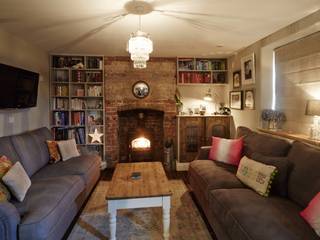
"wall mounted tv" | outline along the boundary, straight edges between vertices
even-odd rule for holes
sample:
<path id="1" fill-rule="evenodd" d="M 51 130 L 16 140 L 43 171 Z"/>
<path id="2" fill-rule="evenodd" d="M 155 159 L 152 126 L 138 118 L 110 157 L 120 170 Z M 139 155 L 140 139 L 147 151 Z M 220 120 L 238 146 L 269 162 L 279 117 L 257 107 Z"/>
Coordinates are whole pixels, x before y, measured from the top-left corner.
<path id="1" fill-rule="evenodd" d="M 0 109 L 13 108 L 27 108 L 36 106 L 37 102 L 37 94 L 38 90 L 39 74 L 37 73 L 14 67 L 3 64 L 0 64 Z"/>

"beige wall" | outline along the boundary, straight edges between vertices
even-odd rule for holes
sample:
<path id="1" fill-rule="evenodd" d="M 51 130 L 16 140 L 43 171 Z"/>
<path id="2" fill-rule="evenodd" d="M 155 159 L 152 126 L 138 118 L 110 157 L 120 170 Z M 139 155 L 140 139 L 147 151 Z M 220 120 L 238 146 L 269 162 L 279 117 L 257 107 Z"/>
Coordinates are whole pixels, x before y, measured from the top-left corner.
<path id="1" fill-rule="evenodd" d="M 199 108 L 201 104 L 202 105 L 206 106 L 207 111 L 208 115 L 218 110 L 220 102 L 221 103 L 227 104 L 226 91 L 227 87 L 222 85 L 214 86 L 203 86 L 199 85 L 193 86 L 183 86 L 181 85 L 177 87 L 181 93 L 183 105 L 183 110 L 184 112 L 188 112 L 188 108 Z M 213 98 L 212 102 L 204 101 L 203 98 L 208 91 L 210 87 Z"/>
<path id="2" fill-rule="evenodd" d="M 0 29 L 0 63 L 11 65 L 40 73 L 40 78 L 38 90 L 38 94 L 37 107 L 19 110 L 15 109 L 9 110 L 0 110 L 0 136 L 10 135 L 33 129 L 40 127 L 49 125 L 49 105 L 48 107 L 49 86 L 48 82 L 49 59 L 47 54 L 28 43 Z"/>
<path id="3" fill-rule="evenodd" d="M 320 32 L 318 32 L 276 49 L 275 55 L 276 57 L 276 86 L 277 94 L 276 108 L 284 111 L 286 115 L 287 119 L 283 127 L 284 129 L 291 130 L 307 134 L 309 133 L 310 126 L 313 121 L 313 117 L 305 115 L 306 105 L 308 99 L 320 99 Z"/>
<path id="4" fill-rule="evenodd" d="M 272 70 L 273 50 L 278 47 L 293 41 L 314 32 L 319 31 L 320 27 L 320 10 L 288 26 L 283 28 L 261 40 L 239 51 L 228 59 L 229 63 L 229 91 L 232 91 L 232 75 L 233 71 L 240 70 L 240 62 L 242 57 L 252 53 L 255 53 L 256 82 L 253 86 L 242 87 L 241 91 L 250 88 L 254 88 L 256 92 L 256 106 L 255 110 L 232 110 L 232 115 L 234 116 L 235 128 L 238 126 L 246 126 L 254 129 L 261 126 L 260 115 L 262 109 L 271 108 L 272 104 Z M 278 95 L 282 93 L 278 91 Z"/>

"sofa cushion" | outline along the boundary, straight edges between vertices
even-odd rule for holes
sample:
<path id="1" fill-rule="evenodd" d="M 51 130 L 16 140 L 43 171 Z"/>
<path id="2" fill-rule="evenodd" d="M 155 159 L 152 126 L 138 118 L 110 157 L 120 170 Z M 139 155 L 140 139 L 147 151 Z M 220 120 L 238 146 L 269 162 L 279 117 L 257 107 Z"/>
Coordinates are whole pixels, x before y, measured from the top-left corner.
<path id="1" fill-rule="evenodd" d="M 294 142 L 288 156 L 288 161 L 292 164 L 291 168 L 291 172 L 289 176 L 288 183 L 288 194 L 289 198 L 301 205 L 304 209 L 311 200 L 320 190 L 320 150 L 300 142 Z"/>
<path id="2" fill-rule="evenodd" d="M 84 183 L 80 176 L 66 176 L 62 177 L 50 178 L 33 181 L 24 201 L 16 208 L 25 210 L 21 213 L 21 222 L 19 226 L 19 236 L 28 236 L 28 239 L 46 239 L 63 214 L 69 206 L 75 203 L 76 199 L 84 190 Z"/>
<path id="3" fill-rule="evenodd" d="M 11 141 L 10 137 L 1 137 L 0 140 L 0 156 L 4 155 L 9 158 L 12 163 L 14 163 L 18 161 L 20 161 L 19 157 Z"/>
<path id="4" fill-rule="evenodd" d="M 287 199 L 274 196 L 267 198 L 261 196 L 249 189 L 219 189 L 210 191 L 209 200 L 212 207 L 211 210 L 218 219 L 221 224 L 227 232 L 231 239 L 244 240 L 250 239 L 269 240 L 302 240 L 306 239 L 311 240 L 315 239 L 319 240 L 316 234 L 308 224 L 300 217 L 299 213 L 302 209 L 297 205 Z"/>
<path id="5" fill-rule="evenodd" d="M 237 171 L 236 176 L 246 185 L 254 190 L 258 193 L 263 196 L 268 197 L 273 179 L 277 171 L 276 167 L 271 165 L 267 165 L 254 160 L 247 158 L 249 157 L 244 156 L 241 160 Z"/>
<path id="6" fill-rule="evenodd" d="M 202 192 L 206 193 L 208 196 L 209 190 L 213 189 L 228 188 L 241 188 L 245 186 L 237 179 L 235 174 L 238 169 L 234 166 L 209 160 L 195 160 L 190 163 L 189 168 L 189 174 L 192 175 L 194 180 L 197 181 L 198 185 Z"/>
<path id="7" fill-rule="evenodd" d="M 308 205 L 308 207 L 303 210 L 300 214 L 309 224 L 315 231 L 319 237 L 320 235 L 320 191 L 311 201 Z"/>
<path id="8" fill-rule="evenodd" d="M 243 150 L 244 154 L 245 155 L 251 158 L 253 153 L 256 152 L 266 156 L 270 156 L 279 157 L 287 156 L 289 149 L 290 151 L 291 144 L 287 141 L 283 139 L 276 138 L 269 135 L 263 134 L 258 133 L 253 131 L 248 128 L 244 127 L 238 127 L 237 132 L 237 137 L 243 137 L 244 142 L 244 146 Z"/>
<path id="9" fill-rule="evenodd" d="M 275 157 L 265 156 L 261 154 L 257 153 L 253 153 L 252 155 L 252 159 L 260 162 L 266 164 L 275 166 L 277 169 L 277 173 L 273 181 L 272 185 L 271 192 L 279 195 L 284 197 L 288 196 L 287 195 L 288 182 L 287 184 L 288 178 L 289 162 L 287 158 L 288 157 Z"/>
<path id="10" fill-rule="evenodd" d="M 51 164 L 44 167 L 32 176 L 32 180 L 47 179 L 45 178 L 52 177 L 56 177 L 68 175 L 80 175 L 83 179 L 86 185 L 88 182 L 90 177 L 90 170 L 93 168 L 99 168 L 100 166 L 101 159 L 99 156 L 95 155 L 80 155 L 82 156 L 72 158 L 67 161 L 61 161 L 55 164 Z"/>
<path id="11" fill-rule="evenodd" d="M 44 128 L 39 129 L 11 137 L 12 142 L 16 151 L 19 156 L 20 161 L 25 169 L 28 175 L 31 176 L 42 167 L 49 163 L 49 155 L 48 150 L 46 144 L 46 140 L 49 140 L 51 137 L 47 131 L 50 130 Z"/>
<path id="12" fill-rule="evenodd" d="M 31 185 L 31 181 L 29 177 L 22 166 L 20 162 L 16 162 L 4 176 L 3 176 L 2 180 L 6 186 L 10 189 L 11 193 L 15 196 L 17 200 L 21 202 L 24 199 L 27 192 Z"/>
<path id="13" fill-rule="evenodd" d="M 209 159 L 233 165 L 238 166 L 242 155 L 243 142 L 243 138 L 235 139 L 227 139 L 215 137 L 212 137 L 212 144 L 209 155 Z"/>

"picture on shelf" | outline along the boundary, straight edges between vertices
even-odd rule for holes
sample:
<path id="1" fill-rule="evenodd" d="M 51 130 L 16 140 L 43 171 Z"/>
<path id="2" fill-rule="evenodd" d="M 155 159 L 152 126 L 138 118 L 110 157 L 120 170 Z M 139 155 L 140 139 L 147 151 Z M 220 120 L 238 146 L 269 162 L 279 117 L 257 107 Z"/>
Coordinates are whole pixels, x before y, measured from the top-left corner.
<path id="1" fill-rule="evenodd" d="M 233 72 L 233 88 L 240 88 L 241 86 L 241 72 L 240 70 L 238 71 Z"/>
<path id="2" fill-rule="evenodd" d="M 255 99 L 254 90 L 252 89 L 248 90 L 245 90 L 244 95 L 244 108 L 247 109 L 254 110 L 255 108 Z"/>
<path id="3" fill-rule="evenodd" d="M 251 54 L 241 58 L 241 71 L 242 75 L 241 78 L 242 82 L 242 86 L 245 85 L 250 85 L 255 83 L 255 62 L 254 53 Z"/>
<path id="4" fill-rule="evenodd" d="M 88 113 L 87 122 L 88 120 L 88 125 L 92 126 L 93 125 L 102 125 L 103 120 L 102 119 L 102 112 L 100 111 L 89 111 Z"/>
<path id="5" fill-rule="evenodd" d="M 243 103 L 242 100 L 242 91 L 231 91 L 229 95 L 229 104 L 231 109 L 242 110 Z"/>

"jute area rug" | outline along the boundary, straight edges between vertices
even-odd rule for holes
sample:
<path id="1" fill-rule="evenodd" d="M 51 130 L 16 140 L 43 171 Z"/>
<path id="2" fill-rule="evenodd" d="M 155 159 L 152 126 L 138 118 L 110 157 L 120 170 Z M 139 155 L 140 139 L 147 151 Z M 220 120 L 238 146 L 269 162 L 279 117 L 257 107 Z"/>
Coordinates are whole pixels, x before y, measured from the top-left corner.
<path id="1" fill-rule="evenodd" d="M 213 240 L 187 188 L 182 180 L 169 180 L 170 186 L 173 193 L 171 201 L 170 240 Z M 110 182 L 106 181 L 100 181 L 70 234 L 68 240 L 85 240 L 89 239 L 98 240 L 104 240 L 108 239 L 109 234 L 108 217 L 106 211 L 107 207 L 105 197 Z M 162 239 L 162 208 L 142 208 L 144 209 L 118 210 L 117 215 L 117 240 L 158 240 Z"/>

